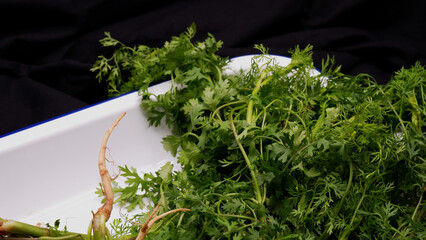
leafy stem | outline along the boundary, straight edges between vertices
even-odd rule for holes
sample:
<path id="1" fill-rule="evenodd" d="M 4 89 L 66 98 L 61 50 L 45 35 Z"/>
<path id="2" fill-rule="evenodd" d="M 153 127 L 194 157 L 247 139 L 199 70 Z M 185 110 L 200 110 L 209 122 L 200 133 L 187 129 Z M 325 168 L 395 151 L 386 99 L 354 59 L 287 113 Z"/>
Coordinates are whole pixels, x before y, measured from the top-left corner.
<path id="1" fill-rule="evenodd" d="M 349 193 L 352 185 L 354 168 L 354 164 L 349 159 L 349 177 L 346 189 L 341 199 L 340 200 L 338 207 L 335 210 L 335 214 L 336 216 L 339 212 L 343 204 L 346 197 Z M 323 233 L 321 234 L 320 239 L 327 239 L 329 236 L 327 229 L 324 229 Z M 364 193 L 365 195 L 365 190 Z M 351 223 L 353 220 L 352 218 L 352 220 Z M 351 224 L 352 226 L 352 223 Z"/>
<path id="2" fill-rule="evenodd" d="M 346 197 L 350 191 L 352 185 L 354 165 L 352 162 L 352 161 L 349 160 L 349 179 L 347 185 L 347 187 L 342 198 L 341 197 L 340 202 L 338 208 L 336 210 L 336 215 L 340 210 Z"/>
<path id="3" fill-rule="evenodd" d="M 256 96 L 259 92 L 262 86 L 266 84 L 268 81 L 269 80 L 263 81 L 267 73 L 266 70 L 263 70 L 251 94 L 251 96 Z M 247 110 L 247 114 L 246 119 L 249 124 L 251 124 L 252 123 L 254 119 L 253 114 L 254 103 L 253 99 L 250 99 L 248 103 Z"/>
<path id="4" fill-rule="evenodd" d="M 349 226 L 353 226 L 354 220 L 355 222 L 356 215 L 357 215 L 363 201 L 366 195 L 366 191 L 368 187 L 369 184 L 367 183 L 365 183 L 363 191 L 361 198 L 358 203 L 351 220 Z"/>
<path id="5" fill-rule="evenodd" d="M 235 138 L 239 148 L 243 156 L 251 174 L 253 185 L 255 192 L 256 199 L 259 204 L 263 203 L 263 199 L 260 188 L 257 181 L 257 171 L 256 167 L 252 164 L 240 141 L 239 141 L 235 126 L 233 119 L 233 110 L 231 110 L 230 115 L 230 124 Z"/>
<path id="6" fill-rule="evenodd" d="M 393 112 L 399 121 L 402 129 L 403 129 L 404 134 L 407 139 L 409 138 L 408 132 L 403 121 L 401 117 L 397 112 L 387 96 L 384 92 L 382 88 L 379 85 L 378 88 L 380 92 L 381 92 L 390 108 Z"/>

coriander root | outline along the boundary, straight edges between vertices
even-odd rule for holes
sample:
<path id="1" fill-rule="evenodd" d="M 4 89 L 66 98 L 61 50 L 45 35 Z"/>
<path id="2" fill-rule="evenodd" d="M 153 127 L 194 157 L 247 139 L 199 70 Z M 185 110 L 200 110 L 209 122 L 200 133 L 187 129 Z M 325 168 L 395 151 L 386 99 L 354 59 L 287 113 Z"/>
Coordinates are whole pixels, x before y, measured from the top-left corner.
<path id="1" fill-rule="evenodd" d="M 105 156 L 107 147 L 107 143 L 110 136 L 112 132 L 119 122 L 124 116 L 126 114 L 125 112 L 120 115 L 110 127 L 104 136 L 99 154 L 98 164 L 99 172 L 101 179 L 102 183 L 103 193 L 105 197 L 105 201 L 104 203 L 93 216 L 93 219 L 89 228 L 88 233 L 89 237 L 93 228 L 93 234 L 94 240 L 110 239 L 111 237 L 108 230 L 105 225 L 109 218 L 111 214 L 113 207 L 114 197 L 112 185 L 111 183 L 112 179 L 107 169 L 106 164 L 106 158 Z"/>
<path id="2" fill-rule="evenodd" d="M 146 236 L 151 227 L 155 224 L 155 222 L 168 215 L 171 214 L 178 212 L 184 212 L 191 211 L 190 209 L 184 208 L 175 209 L 154 217 L 155 214 L 159 209 L 161 205 L 161 203 L 159 203 L 150 215 L 146 221 L 142 226 L 136 239 L 137 240 L 144 240 L 144 239 Z"/>
<path id="3" fill-rule="evenodd" d="M 111 176 L 110 176 L 106 166 L 106 160 L 105 156 L 107 147 L 107 143 L 110 136 L 113 130 L 117 125 L 119 121 L 123 118 L 126 113 L 122 113 L 114 122 L 107 131 L 103 139 L 101 147 L 99 154 L 99 159 L 98 163 L 99 171 L 101 177 L 104 195 L 105 195 L 105 202 L 103 206 L 99 208 L 97 213 L 94 215 L 100 214 L 104 215 L 107 221 L 108 220 L 112 210 L 114 198 L 113 194 L 113 190 L 111 182 Z"/>

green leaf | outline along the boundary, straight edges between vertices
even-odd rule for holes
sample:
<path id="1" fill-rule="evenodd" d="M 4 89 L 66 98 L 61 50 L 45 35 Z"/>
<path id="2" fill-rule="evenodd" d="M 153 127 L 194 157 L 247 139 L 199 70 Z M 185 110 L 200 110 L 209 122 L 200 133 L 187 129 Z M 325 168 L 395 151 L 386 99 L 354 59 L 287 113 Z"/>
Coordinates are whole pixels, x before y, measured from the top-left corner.
<path id="1" fill-rule="evenodd" d="M 269 144 L 268 148 L 270 151 L 271 157 L 280 161 L 284 163 L 287 161 L 289 156 L 291 152 L 290 148 L 287 147 L 280 144 L 275 143 L 270 145 Z"/>
<path id="2" fill-rule="evenodd" d="M 171 182 L 172 178 L 173 168 L 173 164 L 170 163 L 170 162 L 166 162 L 168 163 L 164 164 L 158 172 L 159 176 L 162 178 L 163 182 L 163 183 L 167 184 Z"/>
<path id="3" fill-rule="evenodd" d="M 242 232 L 237 232 L 239 233 L 234 234 L 232 239 L 235 240 L 242 240 L 243 239 Z"/>
<path id="4" fill-rule="evenodd" d="M 223 210 L 227 213 L 234 214 L 238 212 L 239 212 L 240 208 L 245 207 L 239 199 L 231 199 L 231 200 L 225 203 L 222 207 Z"/>
<path id="5" fill-rule="evenodd" d="M 258 174 L 258 176 L 257 177 L 259 186 L 261 186 L 265 183 L 267 183 L 267 184 L 271 182 L 275 177 L 274 173 L 272 172 L 265 172 L 267 173 Z"/>
<path id="6" fill-rule="evenodd" d="M 163 139 L 162 143 L 165 150 L 170 152 L 174 158 L 175 157 L 176 157 L 177 152 L 179 147 L 181 143 L 181 141 L 179 137 L 173 135 L 169 135 L 164 138 Z"/>
<path id="7" fill-rule="evenodd" d="M 308 169 L 310 170 L 304 171 L 304 172 L 307 177 L 312 178 L 317 177 L 321 175 L 322 174 L 315 169 L 313 168 Z"/>
<path id="8" fill-rule="evenodd" d="M 199 148 L 195 143 L 191 142 L 184 142 L 182 145 L 182 149 L 183 150 L 179 151 L 178 162 L 183 165 L 192 165 L 192 166 L 198 161 L 201 156 L 201 153 Z"/>
<path id="9" fill-rule="evenodd" d="M 202 103 L 201 105 L 197 99 L 190 99 L 183 107 L 182 109 L 186 115 L 190 118 L 191 121 L 194 126 L 199 125 L 203 123 L 204 119 L 203 112 L 204 114 L 204 107 Z"/>
<path id="10" fill-rule="evenodd" d="M 324 151 L 328 150 L 330 146 L 330 145 L 329 141 L 324 138 L 320 138 L 317 143 L 317 148 L 320 148 L 322 146 Z"/>
<path id="11" fill-rule="evenodd" d="M 207 80 L 207 78 L 205 74 L 203 73 L 199 67 L 194 67 L 187 71 L 183 82 L 187 84 L 193 81 L 197 81 L 205 79 Z"/>
<path id="12" fill-rule="evenodd" d="M 311 168 L 307 170 L 304 166 L 303 162 L 299 162 L 299 163 L 291 168 L 291 171 L 298 170 L 302 171 L 307 177 L 312 178 L 317 177 L 321 175 L 322 174 L 313 168 Z"/>

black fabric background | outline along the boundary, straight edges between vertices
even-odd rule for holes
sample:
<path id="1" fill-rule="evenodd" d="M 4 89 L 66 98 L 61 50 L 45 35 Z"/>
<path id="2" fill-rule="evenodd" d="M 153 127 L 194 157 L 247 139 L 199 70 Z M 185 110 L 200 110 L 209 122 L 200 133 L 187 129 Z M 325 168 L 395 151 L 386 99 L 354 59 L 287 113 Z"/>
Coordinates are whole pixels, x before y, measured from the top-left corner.
<path id="1" fill-rule="evenodd" d="M 369 73 L 381 83 L 386 83 L 392 74 L 403 66 L 408 67 L 418 61 L 426 65 L 426 21 L 425 17 L 426 1 L 421 0 L 397 1 L 348 0 L 332 1 L 285 0 L 241 1 L 219 0 L 176 1 L 142 0 L 79 0 L 63 1 L 41 0 L 1 0 L 0 5 L 0 135 L 5 134 L 107 99 L 105 84 L 98 82 L 89 70 L 98 56 L 107 52 L 98 42 L 107 30 L 115 38 L 128 45 L 142 44 L 160 47 L 166 40 L 184 31 L 193 21 L 198 27 L 197 40 L 203 40 L 209 32 L 225 43 L 219 55 L 232 57 L 258 52 L 253 49 L 254 44 L 261 43 L 268 47 L 271 54 L 288 55 L 288 50 L 297 45 L 304 46 L 311 43 L 314 47 L 314 59 L 317 66 L 321 66 L 321 59 L 331 54 L 346 74 Z"/>

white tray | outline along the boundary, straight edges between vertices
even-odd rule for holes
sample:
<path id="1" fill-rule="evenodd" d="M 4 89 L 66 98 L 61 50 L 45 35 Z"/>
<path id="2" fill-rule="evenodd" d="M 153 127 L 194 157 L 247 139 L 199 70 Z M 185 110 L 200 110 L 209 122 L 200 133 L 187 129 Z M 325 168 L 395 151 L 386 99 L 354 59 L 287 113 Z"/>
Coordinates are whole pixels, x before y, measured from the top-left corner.
<path id="1" fill-rule="evenodd" d="M 113 132 L 108 143 L 112 158 L 116 164 L 132 166 L 143 172 L 153 171 L 159 168 L 168 161 L 176 162 L 171 155 L 163 149 L 161 141 L 170 131 L 163 126 L 157 128 L 149 127 L 145 116 L 140 107 L 140 96 L 135 92 L 127 94 L 9 135 L 0 139 L 0 217 L 35 224 L 39 222 L 53 224 L 55 220 L 60 219 L 62 228 L 66 223 L 68 231 L 85 233 L 92 216 L 91 210 L 95 212 L 101 206 L 100 199 L 94 193 L 100 182 L 97 164 L 99 150 L 102 139 L 106 131 L 116 118 L 123 112 L 128 112 Z M 231 59 L 228 72 L 250 69 L 252 55 Z M 157 94 L 167 91 L 170 86 L 170 82 L 165 82 L 148 88 L 150 92 Z M 273 56 L 278 64 L 287 65 L 290 61 L 288 57 Z M 121 217 L 119 208 L 114 207 L 110 220 Z"/>

